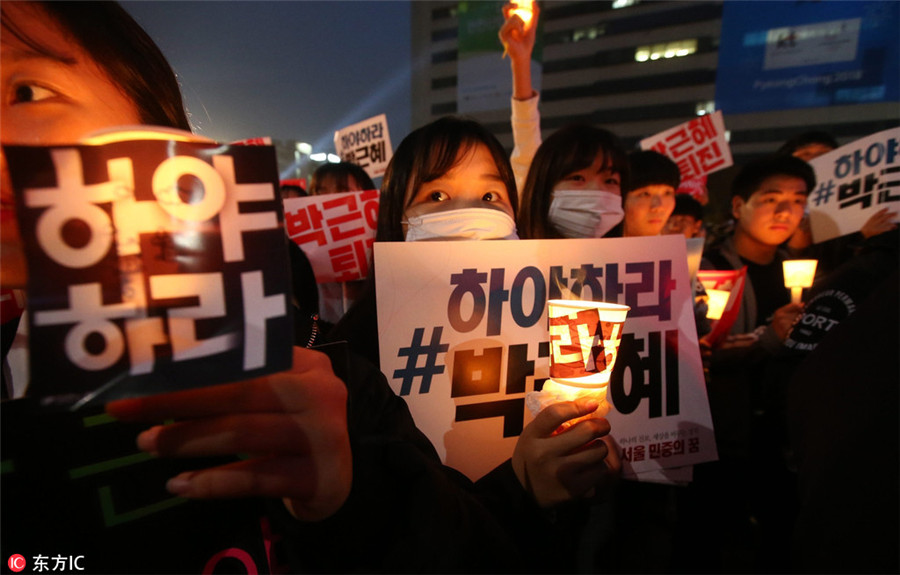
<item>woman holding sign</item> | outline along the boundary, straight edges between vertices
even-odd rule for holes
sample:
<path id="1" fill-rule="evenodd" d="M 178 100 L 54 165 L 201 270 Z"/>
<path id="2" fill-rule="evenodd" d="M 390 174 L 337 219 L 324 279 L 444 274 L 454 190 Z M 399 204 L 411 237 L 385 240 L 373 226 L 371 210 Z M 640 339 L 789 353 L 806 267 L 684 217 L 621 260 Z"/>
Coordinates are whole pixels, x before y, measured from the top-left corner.
<path id="1" fill-rule="evenodd" d="M 399 145 L 387 169 L 382 187 L 376 241 L 489 240 L 517 239 L 514 218 L 518 202 L 512 169 L 501 145 L 482 125 L 470 120 L 447 116 L 410 133 Z M 476 485 L 490 497 L 503 495 L 496 512 L 506 517 L 522 539 L 544 539 L 532 552 L 533 568 L 559 570 L 574 569 L 574 564 L 559 563 L 561 557 L 573 560 L 576 525 L 573 520 L 547 523 L 543 509 L 564 510 L 563 505 L 581 499 L 617 476 L 620 465 L 615 452 L 604 443 L 610 428 L 605 418 L 588 418 L 560 432 L 568 421 L 590 414 L 599 407 L 596 400 L 582 399 L 572 402 L 562 402 L 546 408 L 521 432 L 511 459 L 481 478 Z M 347 313 L 328 337 L 347 342 L 374 361 L 379 359 L 377 316 L 373 274 L 370 278 L 370 293 Z M 580 515 L 584 508 L 578 505 L 576 512 Z"/>
<path id="2" fill-rule="evenodd" d="M 47 411 L 32 397 L 3 401 L 2 553 L 38 566 L 97 572 L 210 572 L 220 569 L 260 572 L 293 571 L 520 571 L 524 555 L 465 479 L 441 465 L 431 445 L 414 425 L 403 401 L 395 396 L 377 370 L 337 349 L 331 356 L 295 346 L 292 370 L 246 381 L 110 403 L 105 413 L 86 410 L 64 413 Z M 2 144 L 71 145 L 93 131 L 119 126 L 150 123 L 170 128 L 188 129 L 175 76 L 156 46 L 122 8 L 113 3 L 16 2 L 2 4 Z M 15 210 L 8 169 L 6 151 L 2 157 L 3 256 L 0 284 L 21 287 L 26 280 L 13 218 Z M 10 395 L 19 396 L 23 386 L 13 380 Z M 27 373 L 18 369 L 15 379 L 27 381 Z M 144 422 L 169 422 L 148 428 Z M 52 280 L 33 276 L 31 283 Z"/>

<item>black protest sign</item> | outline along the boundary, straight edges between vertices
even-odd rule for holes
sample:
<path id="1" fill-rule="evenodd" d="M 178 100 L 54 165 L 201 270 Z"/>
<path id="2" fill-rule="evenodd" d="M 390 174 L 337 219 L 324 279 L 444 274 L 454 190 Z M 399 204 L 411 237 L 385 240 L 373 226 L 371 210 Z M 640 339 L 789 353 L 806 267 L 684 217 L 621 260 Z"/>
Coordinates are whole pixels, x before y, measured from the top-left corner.
<path id="1" fill-rule="evenodd" d="M 27 394 L 43 397 L 46 403 L 74 406 L 243 379 L 286 369 L 291 365 L 292 329 L 289 268 L 274 149 L 267 146 L 230 146 L 197 142 L 134 140 L 101 145 L 42 147 L 10 146 L 4 148 L 16 197 L 17 213 L 29 268 L 28 307 L 30 315 L 29 349 L 31 376 Z"/>

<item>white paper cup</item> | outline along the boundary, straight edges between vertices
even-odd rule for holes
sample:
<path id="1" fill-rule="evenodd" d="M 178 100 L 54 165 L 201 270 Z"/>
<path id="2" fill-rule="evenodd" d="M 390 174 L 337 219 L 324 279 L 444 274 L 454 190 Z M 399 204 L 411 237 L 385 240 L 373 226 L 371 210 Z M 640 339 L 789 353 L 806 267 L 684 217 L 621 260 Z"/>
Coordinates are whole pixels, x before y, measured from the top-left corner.
<path id="1" fill-rule="evenodd" d="M 570 386 L 592 388 L 608 384 L 620 344 L 623 325 L 630 306 L 600 302 L 569 300 L 548 300 L 548 313 L 550 340 L 550 379 Z"/>

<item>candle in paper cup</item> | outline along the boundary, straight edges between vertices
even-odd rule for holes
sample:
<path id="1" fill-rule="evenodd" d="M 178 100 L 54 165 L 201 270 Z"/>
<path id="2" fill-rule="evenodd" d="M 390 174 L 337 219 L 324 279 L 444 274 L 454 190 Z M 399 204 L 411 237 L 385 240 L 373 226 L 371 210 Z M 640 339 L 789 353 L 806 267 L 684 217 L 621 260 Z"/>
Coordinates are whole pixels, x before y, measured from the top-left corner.
<path id="1" fill-rule="evenodd" d="M 707 305 L 708 307 L 706 317 L 712 320 L 717 320 L 721 318 L 730 295 L 729 290 L 707 289 L 706 291 L 708 298 Z"/>
<path id="2" fill-rule="evenodd" d="M 597 400 L 601 405 L 591 416 L 604 416 L 610 409 L 606 396 L 611 373 L 614 366 L 621 338 L 623 326 L 629 306 L 600 302 L 569 300 L 548 300 L 548 317 L 550 340 L 550 379 L 545 382 L 541 391 L 526 395 L 526 404 L 534 414 L 553 403 L 587 397 Z"/>
<path id="3" fill-rule="evenodd" d="M 623 305 L 598 302 L 567 300 L 549 300 L 548 312 L 550 339 L 550 378 L 577 387 L 590 387 L 608 383 L 618 350 L 623 326 L 629 307 Z"/>
<path id="4" fill-rule="evenodd" d="M 802 295 L 802 289 L 811 287 L 813 283 L 817 264 L 817 260 L 785 260 L 783 263 L 783 271 L 785 287 L 791 289 L 792 303 L 800 303 Z"/>

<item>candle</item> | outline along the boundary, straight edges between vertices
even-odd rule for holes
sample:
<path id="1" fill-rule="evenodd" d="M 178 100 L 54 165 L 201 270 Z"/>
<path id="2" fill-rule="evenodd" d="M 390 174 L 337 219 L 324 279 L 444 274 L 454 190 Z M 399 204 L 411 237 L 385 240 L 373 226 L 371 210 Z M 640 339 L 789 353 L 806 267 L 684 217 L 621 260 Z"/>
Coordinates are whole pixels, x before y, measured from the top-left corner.
<path id="1" fill-rule="evenodd" d="M 515 7 L 512 11 L 511 14 L 519 16 L 524 23 L 524 26 L 526 30 L 530 27 L 533 16 L 533 0 L 520 0 L 514 3 Z"/>
<path id="2" fill-rule="evenodd" d="M 606 395 L 611 373 L 615 363 L 625 319 L 630 306 L 600 302 L 569 300 L 548 300 L 548 315 L 550 342 L 550 379 L 545 383 L 542 391 L 531 394 L 525 400 L 534 414 L 550 404 L 561 401 L 569 401 L 582 397 L 590 397 L 599 401 L 600 407 L 592 415 L 603 416 L 609 411 Z"/>
<path id="3" fill-rule="evenodd" d="M 730 295 L 730 291 L 726 290 L 712 289 L 707 289 L 706 292 L 708 296 L 707 306 L 708 306 L 706 317 L 712 320 L 718 320 L 721 318 Z"/>
<path id="4" fill-rule="evenodd" d="M 792 303 L 800 303 L 802 295 L 802 289 L 812 287 L 817 264 L 817 260 L 785 260 L 783 263 L 783 271 L 785 287 L 791 289 L 791 297 Z"/>

